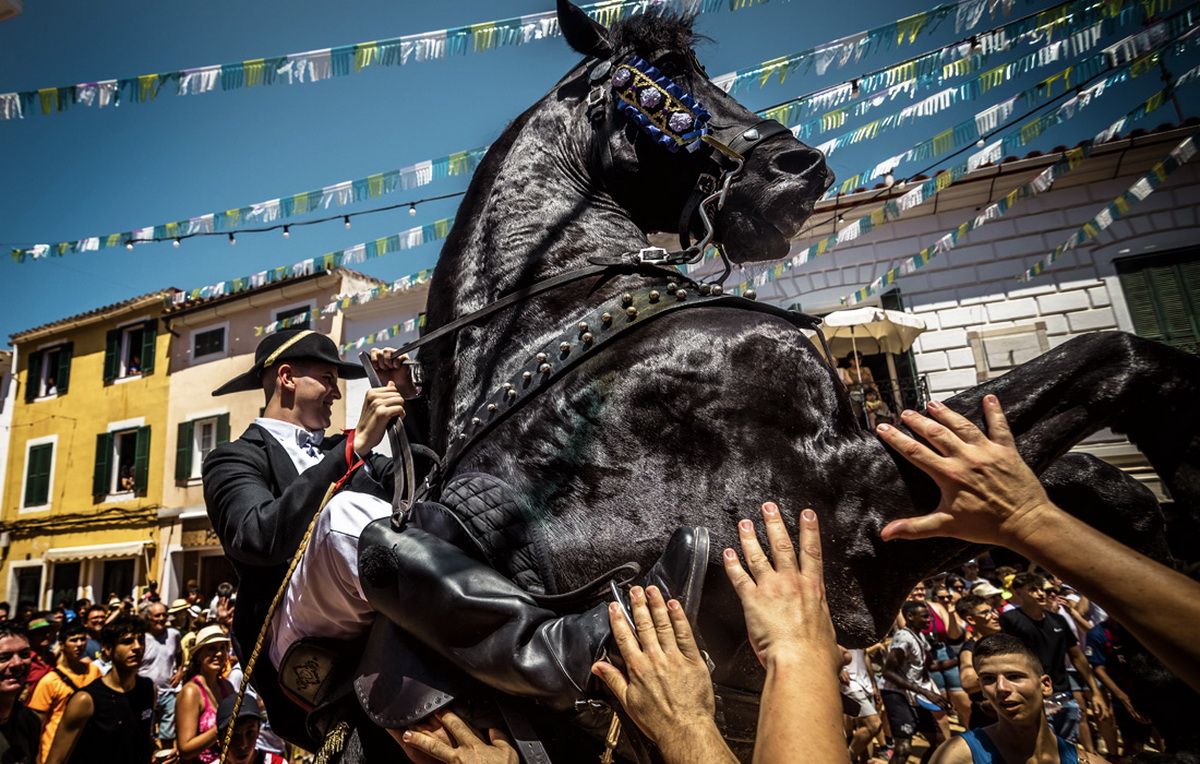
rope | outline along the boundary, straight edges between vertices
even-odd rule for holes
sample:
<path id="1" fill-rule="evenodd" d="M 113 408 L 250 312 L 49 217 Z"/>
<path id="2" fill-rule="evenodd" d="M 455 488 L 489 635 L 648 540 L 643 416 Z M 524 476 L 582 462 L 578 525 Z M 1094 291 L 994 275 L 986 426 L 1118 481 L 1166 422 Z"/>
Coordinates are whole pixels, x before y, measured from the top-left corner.
<path id="1" fill-rule="evenodd" d="M 285 593 L 294 572 L 302 558 L 309 543 L 319 517 L 334 494 L 363 462 L 353 462 L 353 450 L 354 430 L 347 430 L 347 461 L 354 464 L 341 479 L 329 486 L 304 535 L 280 586 L 269 607 L 264 622 L 244 670 L 242 683 L 237 695 L 230 722 L 222 740 L 219 764 L 225 764 L 244 697 L 267 635 L 274 614 Z M 329 747 L 328 743 L 322 750 Z"/>

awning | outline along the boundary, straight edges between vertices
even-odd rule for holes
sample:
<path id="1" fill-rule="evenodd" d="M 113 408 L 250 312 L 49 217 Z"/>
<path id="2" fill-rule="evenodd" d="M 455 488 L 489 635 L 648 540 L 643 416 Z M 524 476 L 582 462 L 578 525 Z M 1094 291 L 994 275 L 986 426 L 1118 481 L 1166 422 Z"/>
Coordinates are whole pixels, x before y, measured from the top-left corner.
<path id="1" fill-rule="evenodd" d="M 43 554 L 43 560 L 53 562 L 61 562 L 97 559 L 109 559 L 141 556 L 145 547 L 151 542 L 147 541 L 134 541 L 130 542 L 59 548 L 50 549 Z"/>

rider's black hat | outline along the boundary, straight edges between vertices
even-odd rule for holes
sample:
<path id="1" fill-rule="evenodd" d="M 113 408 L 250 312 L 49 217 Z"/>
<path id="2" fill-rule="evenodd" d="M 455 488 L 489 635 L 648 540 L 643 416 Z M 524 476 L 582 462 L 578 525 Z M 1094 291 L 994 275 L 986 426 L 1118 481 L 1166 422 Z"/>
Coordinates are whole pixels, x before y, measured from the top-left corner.
<path id="1" fill-rule="evenodd" d="M 312 330 L 299 330 L 291 329 L 274 333 L 261 340 L 255 352 L 255 362 L 250 370 L 234 378 L 211 393 L 215 396 L 236 392 L 262 389 L 262 373 L 272 365 L 282 362 L 302 359 L 332 364 L 338 368 L 339 376 L 346 379 L 358 379 L 367 376 L 362 366 L 343 361 L 334 342 L 327 337 Z"/>

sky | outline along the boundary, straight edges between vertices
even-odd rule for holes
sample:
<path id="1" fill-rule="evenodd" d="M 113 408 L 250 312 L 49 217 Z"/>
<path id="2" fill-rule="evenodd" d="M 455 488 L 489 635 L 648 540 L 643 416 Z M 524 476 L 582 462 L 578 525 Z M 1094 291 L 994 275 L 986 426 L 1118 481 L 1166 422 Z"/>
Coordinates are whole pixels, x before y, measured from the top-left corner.
<path id="1" fill-rule="evenodd" d="M 579 58 L 560 37 L 519 46 L 363 72 L 310 84 L 269 86 L 180 97 L 165 91 L 153 101 L 0 121 L 0 249 L 99 236 L 261 202 L 486 145 L 520 112 L 546 92 Z M 343 2 L 210 0 L 201 3 L 112 0 L 104 3 L 26 0 L 24 14 L 0 24 L 0 94 L 266 57 L 424 32 L 552 10 L 553 0 L 347 0 Z M 169 286 L 190 289 L 313 257 L 453 215 L 458 200 L 419 204 L 415 217 L 402 209 L 354 217 L 348 231 L 340 220 L 294 229 L 286 241 L 279 233 L 243 234 L 232 247 L 225 237 L 192 238 L 176 249 L 166 242 L 52 257 L 20 264 L 0 256 L 0 337 Z M 742 69 L 929 9 L 933 0 L 867 0 L 826 4 L 773 0 L 767 4 L 701 14 L 696 28 L 713 40 L 697 50 L 711 75 Z M 1058 70 L 1050 66 L 977 100 L 864 143 L 839 150 L 829 161 L 839 177 L 873 165 Z M 822 75 L 800 74 L 737 94 L 750 109 L 761 109 L 963 38 L 949 22 L 910 46 L 887 50 Z M 1030 149 L 1084 141 L 1162 85 L 1154 73 L 1118 87 L 1079 118 L 1051 130 Z M 438 242 L 353 266 L 387 281 L 433 265 Z M 456 178 L 291 220 L 366 210 L 464 190 L 468 179 Z M 1052 5 L 1051 0 L 1013 0 L 1011 15 L 982 20 L 978 31 Z M 1179 94 L 1186 116 L 1198 113 L 1195 85 Z M 1163 109 L 1146 119 L 1145 128 L 1178 120 L 1173 110 Z M 1169 64 L 1176 75 L 1197 62 L 1192 54 Z M 900 168 L 898 177 L 924 168 Z M 878 110 L 880 116 L 909 102 Z"/>

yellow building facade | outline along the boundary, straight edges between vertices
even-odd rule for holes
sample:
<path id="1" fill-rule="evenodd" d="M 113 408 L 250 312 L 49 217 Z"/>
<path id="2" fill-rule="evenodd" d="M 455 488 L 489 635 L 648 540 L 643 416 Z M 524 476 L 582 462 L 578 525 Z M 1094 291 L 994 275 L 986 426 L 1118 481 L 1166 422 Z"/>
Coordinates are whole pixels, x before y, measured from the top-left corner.
<path id="1" fill-rule="evenodd" d="M 161 319 L 168 293 L 160 291 L 13 334 L 17 380 L 0 523 L 0 573 L 10 603 L 28 600 L 45 609 L 85 596 L 94 601 L 137 594 L 140 587 L 159 576 L 156 549 L 163 495 L 168 420 L 170 335 Z"/>

